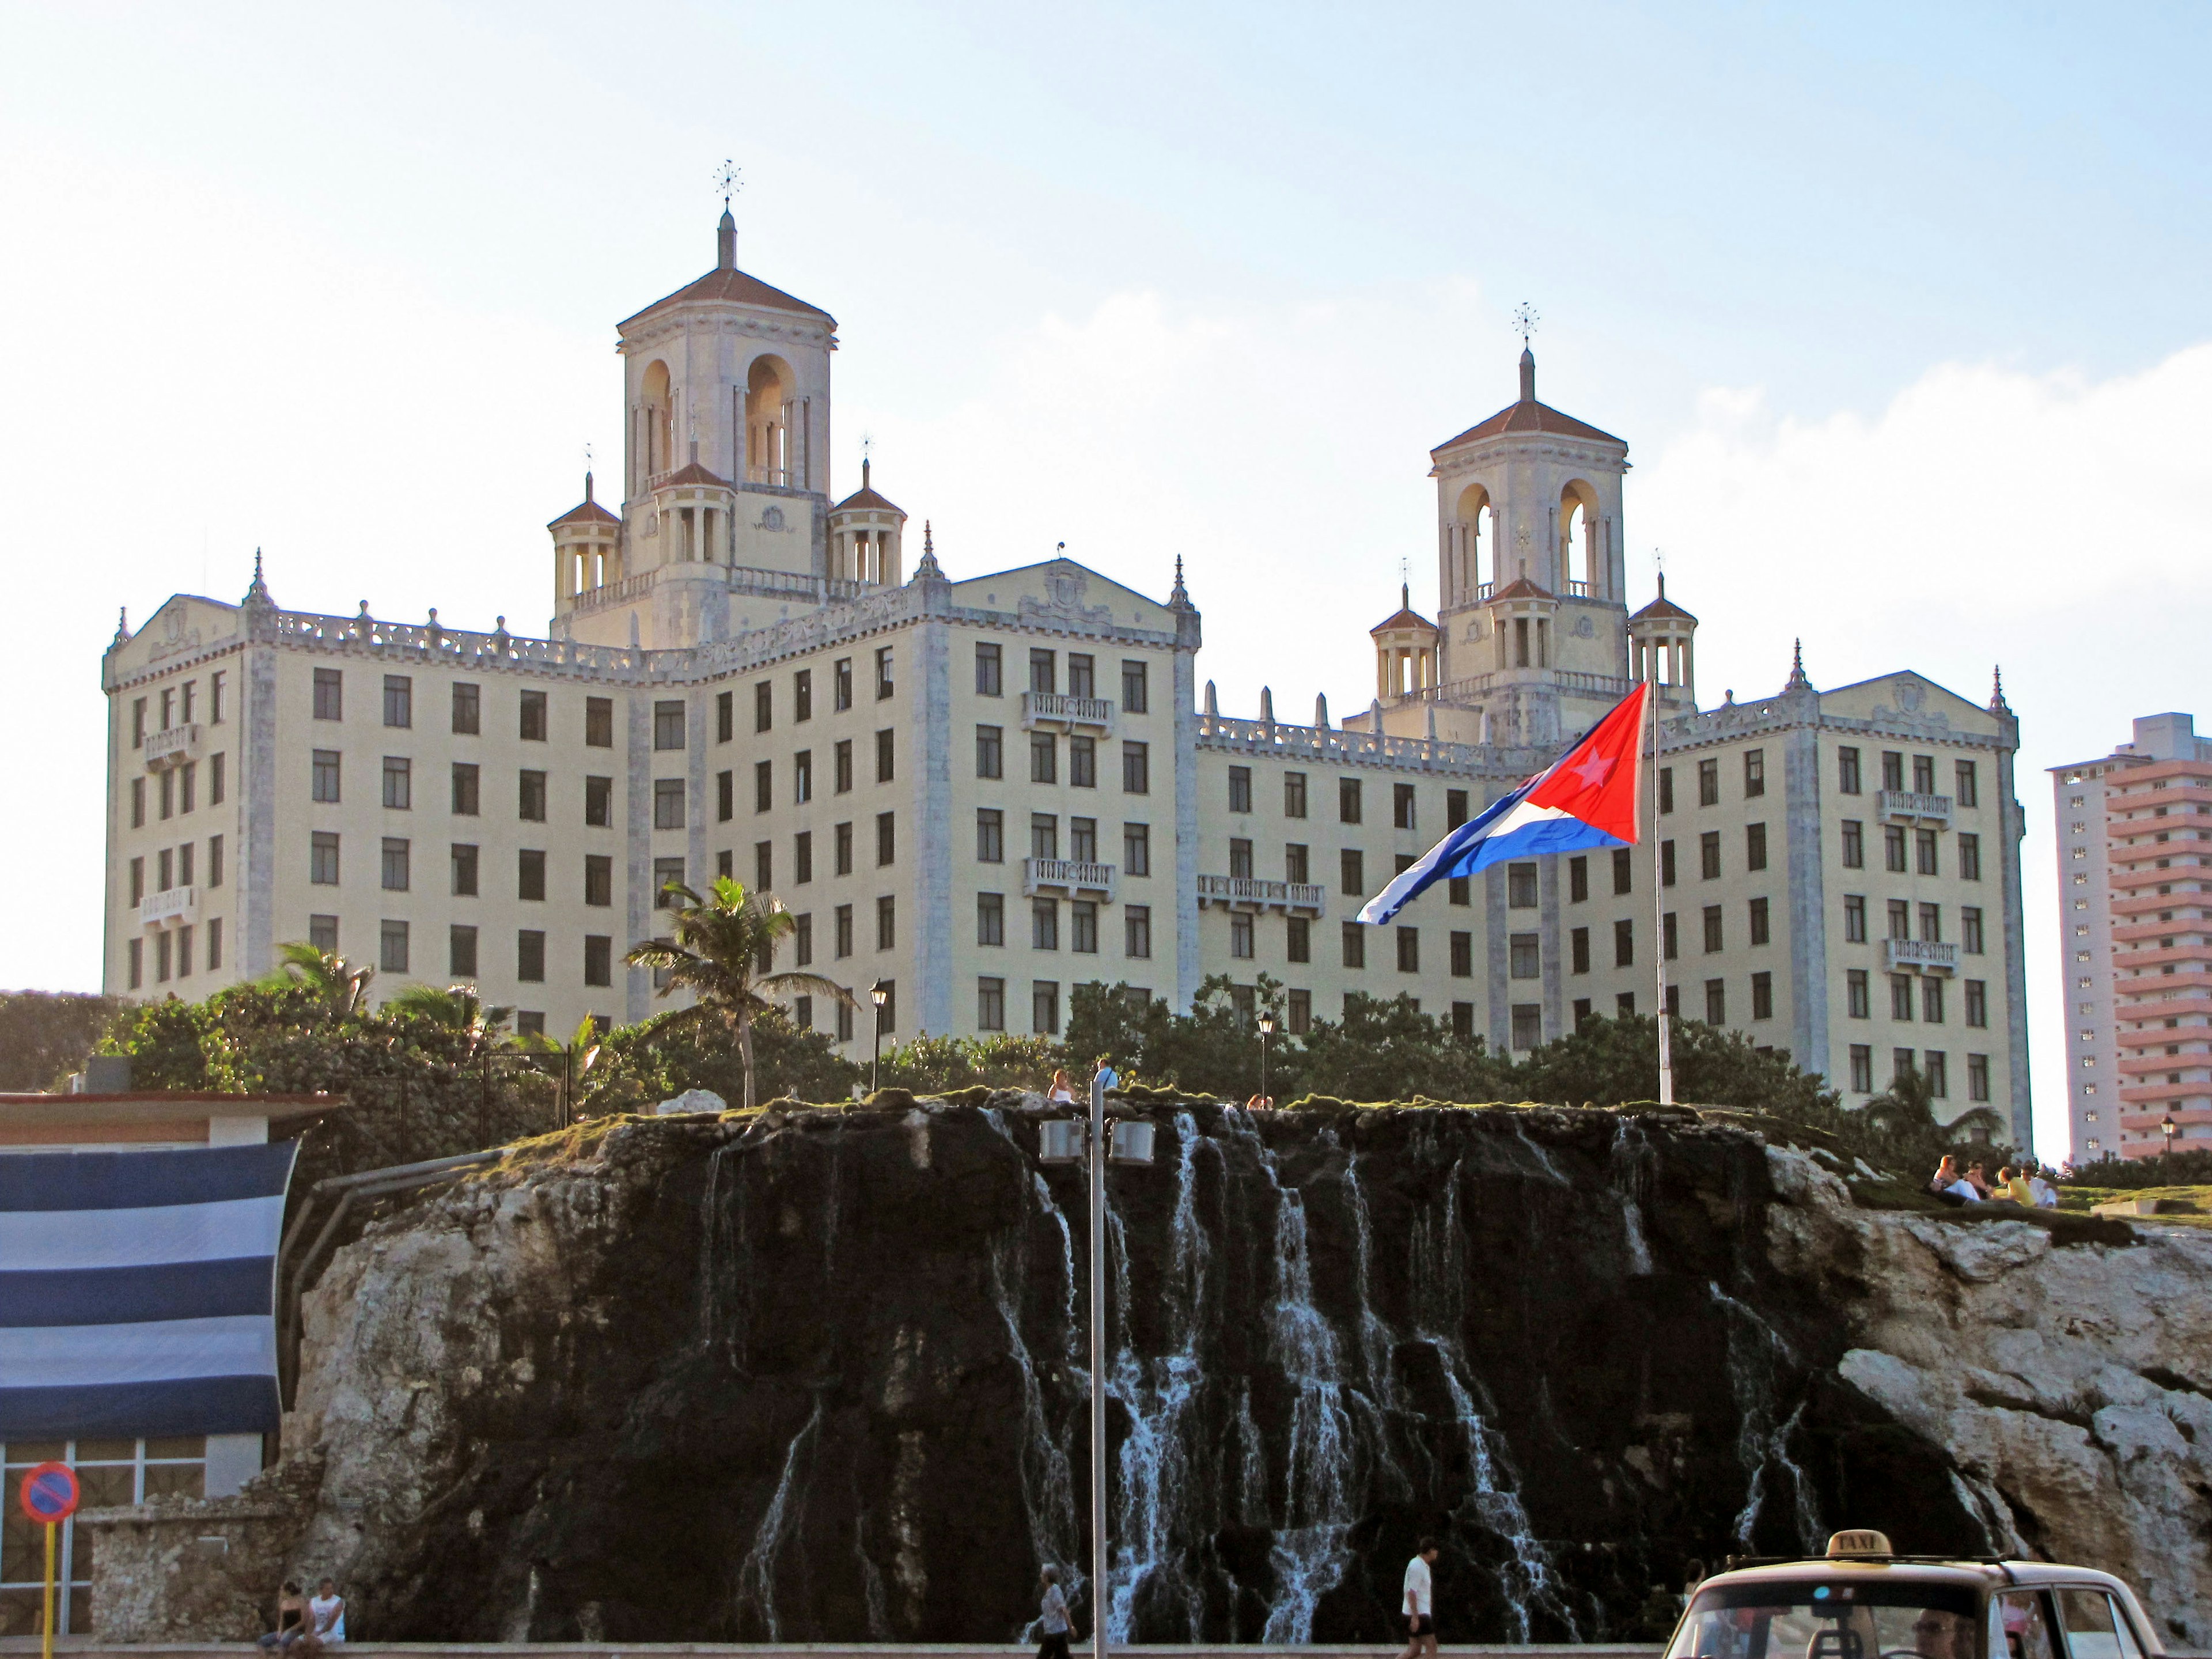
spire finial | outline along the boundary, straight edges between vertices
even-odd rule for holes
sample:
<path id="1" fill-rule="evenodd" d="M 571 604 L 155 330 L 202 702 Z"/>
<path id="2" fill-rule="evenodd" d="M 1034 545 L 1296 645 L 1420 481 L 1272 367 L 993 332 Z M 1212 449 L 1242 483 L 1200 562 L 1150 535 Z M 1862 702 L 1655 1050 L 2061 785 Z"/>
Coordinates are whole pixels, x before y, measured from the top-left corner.
<path id="1" fill-rule="evenodd" d="M 584 498 L 586 505 L 593 501 L 593 453 L 592 446 L 587 442 L 584 448 L 585 471 L 585 492 Z"/>
<path id="2" fill-rule="evenodd" d="M 1182 556 L 1177 555 L 1176 559 L 1175 575 L 1170 602 L 1170 608 L 1190 609 L 1190 601 L 1185 585 Z"/>
<path id="3" fill-rule="evenodd" d="M 926 518 L 924 547 L 921 558 L 917 566 L 915 574 L 916 579 L 942 576 L 942 570 L 934 556 L 932 522 Z M 865 465 L 864 462 L 864 484 L 865 481 Z"/>
<path id="4" fill-rule="evenodd" d="M 726 159 L 714 174 L 714 186 L 724 200 L 724 210 L 718 226 L 718 249 L 717 269 L 734 270 L 735 223 L 731 209 L 732 198 L 742 190 L 741 172 L 730 159 Z"/>
<path id="5" fill-rule="evenodd" d="M 862 486 L 864 490 L 870 488 L 870 482 L 872 441 L 872 434 L 864 433 L 861 441 L 862 457 Z"/>
<path id="6" fill-rule="evenodd" d="M 1410 590 L 1408 582 L 1401 581 L 1401 610 L 1410 610 Z"/>
<path id="7" fill-rule="evenodd" d="M 242 603 L 250 607 L 274 609 L 273 600 L 264 580 L 262 553 L 258 546 L 255 551 L 253 575 Z"/>
<path id="8" fill-rule="evenodd" d="M 1809 688 L 1809 680 L 1805 672 L 1802 654 L 1802 639 L 1793 641 L 1793 660 L 1790 672 L 1785 685 L 1785 690 L 1793 690 Z"/>
<path id="9" fill-rule="evenodd" d="M 113 643 L 119 645 L 127 641 L 131 636 L 127 623 L 127 609 L 118 606 L 118 621 Z"/>
<path id="10" fill-rule="evenodd" d="M 1523 350 L 1519 359 L 1520 402 L 1531 403 L 1535 400 L 1534 380 L 1534 362 L 1530 341 L 1540 321 L 1540 315 L 1532 305 L 1525 301 L 1516 307 L 1513 315 L 1514 325 L 1523 339 Z"/>
<path id="11" fill-rule="evenodd" d="M 1990 712 L 2003 714 L 2013 714 L 2006 699 L 2002 684 L 2001 665 L 1993 666 L 1993 688 L 1989 708 Z"/>

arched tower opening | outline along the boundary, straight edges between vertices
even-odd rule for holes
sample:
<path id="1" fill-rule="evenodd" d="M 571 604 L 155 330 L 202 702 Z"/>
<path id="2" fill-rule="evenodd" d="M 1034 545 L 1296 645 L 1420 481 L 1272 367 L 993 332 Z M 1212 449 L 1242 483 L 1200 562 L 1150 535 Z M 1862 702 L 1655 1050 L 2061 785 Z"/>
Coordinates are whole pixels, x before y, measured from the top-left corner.
<path id="1" fill-rule="evenodd" d="M 1604 597 L 1607 559 L 1600 499 L 1595 486 L 1580 478 L 1569 481 L 1562 489 L 1557 512 L 1559 568 L 1565 594 L 1575 597 Z"/>
<path id="2" fill-rule="evenodd" d="M 673 391 L 671 374 L 665 362 L 657 360 L 648 365 L 642 380 L 641 418 L 644 426 L 645 479 L 641 482 L 647 489 L 653 477 L 674 467 Z"/>
<path id="3" fill-rule="evenodd" d="M 1496 584 L 1496 515 L 1488 488 L 1474 483 L 1461 492 L 1445 535 L 1446 608 L 1486 597 Z"/>
<path id="4" fill-rule="evenodd" d="M 797 481 L 792 436 L 793 406 L 797 380 L 788 364 L 771 355 L 755 359 L 748 372 L 745 398 L 746 482 L 787 487 Z"/>

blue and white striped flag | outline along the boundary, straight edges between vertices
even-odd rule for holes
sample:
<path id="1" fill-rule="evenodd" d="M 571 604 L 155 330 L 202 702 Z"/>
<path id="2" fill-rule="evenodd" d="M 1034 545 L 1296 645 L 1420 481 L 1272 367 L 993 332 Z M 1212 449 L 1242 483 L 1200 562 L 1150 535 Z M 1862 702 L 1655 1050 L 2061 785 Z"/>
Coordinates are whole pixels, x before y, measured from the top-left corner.
<path id="1" fill-rule="evenodd" d="M 265 1431 L 279 1426 L 273 1307 L 275 1266 L 295 1141 L 206 1149 L 0 1156 L 0 1441 L 52 1436 L 137 1436 Z"/>

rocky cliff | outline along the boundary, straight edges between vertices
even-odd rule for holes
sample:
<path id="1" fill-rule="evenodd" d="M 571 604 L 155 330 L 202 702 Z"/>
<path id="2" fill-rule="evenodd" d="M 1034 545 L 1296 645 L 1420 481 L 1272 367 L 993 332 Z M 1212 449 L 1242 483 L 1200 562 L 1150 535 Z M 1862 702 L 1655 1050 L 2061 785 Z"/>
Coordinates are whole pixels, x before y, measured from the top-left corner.
<path id="1" fill-rule="evenodd" d="M 1687 1557 L 1802 1550 L 1842 1524 L 1881 1526 L 1905 1550 L 2024 1549 L 2123 1571 L 2182 1641 L 2212 1643 L 2212 1236 L 2108 1223 L 1972 1222 L 1875 1207 L 1882 1189 L 1839 1162 L 1693 1115 L 1438 1108 L 1267 1115 L 1200 1105 L 1158 1111 L 1160 1161 L 1110 1174 L 1113 1629 L 1139 1642 L 1388 1640 L 1403 1560 L 1424 1532 L 1447 1540 L 1437 1583 L 1451 1638 L 1617 1640 Z M 307 1300 L 306 1366 L 286 1440 L 298 1521 L 283 1565 L 346 1583 L 365 1631 L 380 1638 L 1012 1640 L 1029 1620 L 1038 1562 L 1071 1564 L 1086 1624 L 1084 1191 L 1079 1173 L 1039 1165 L 1034 1101 L 992 1104 L 615 1122 L 533 1146 L 381 1222 L 335 1259 Z M 131 1574 L 131 1528 L 101 1543 L 101 1574 Z M 154 1609 L 134 1634 L 183 1634 Z"/>

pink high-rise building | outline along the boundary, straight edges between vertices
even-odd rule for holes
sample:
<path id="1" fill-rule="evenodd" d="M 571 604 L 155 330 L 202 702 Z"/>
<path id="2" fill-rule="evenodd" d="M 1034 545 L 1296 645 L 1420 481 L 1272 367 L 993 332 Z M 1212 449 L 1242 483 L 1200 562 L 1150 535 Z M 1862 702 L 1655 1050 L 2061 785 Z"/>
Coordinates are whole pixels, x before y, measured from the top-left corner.
<path id="1" fill-rule="evenodd" d="M 2169 713 L 2136 719 L 2133 740 L 2100 759 L 2051 769 L 2055 793 L 2071 1151 L 2076 1164 L 2111 1155 L 2151 1158 L 2166 1150 L 2212 1149 L 2212 739 L 2197 736 L 2189 714 Z"/>

